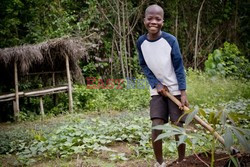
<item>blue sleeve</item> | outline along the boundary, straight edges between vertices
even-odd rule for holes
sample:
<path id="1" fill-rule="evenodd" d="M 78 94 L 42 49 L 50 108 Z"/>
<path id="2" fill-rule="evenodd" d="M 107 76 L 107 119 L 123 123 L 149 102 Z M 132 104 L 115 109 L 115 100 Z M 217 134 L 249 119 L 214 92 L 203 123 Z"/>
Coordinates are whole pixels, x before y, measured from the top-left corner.
<path id="1" fill-rule="evenodd" d="M 150 85 L 152 89 L 156 87 L 156 86 L 159 82 L 151 70 L 150 70 L 145 61 L 141 50 L 140 43 L 141 42 L 137 41 L 137 49 L 139 57 L 139 64 L 141 67 L 144 73 L 147 78 Z"/>
<path id="2" fill-rule="evenodd" d="M 184 68 L 183 62 L 179 46 L 177 39 L 175 39 L 172 45 L 171 57 L 172 59 L 173 64 L 177 79 L 179 88 L 179 90 L 186 90 L 186 78 Z"/>

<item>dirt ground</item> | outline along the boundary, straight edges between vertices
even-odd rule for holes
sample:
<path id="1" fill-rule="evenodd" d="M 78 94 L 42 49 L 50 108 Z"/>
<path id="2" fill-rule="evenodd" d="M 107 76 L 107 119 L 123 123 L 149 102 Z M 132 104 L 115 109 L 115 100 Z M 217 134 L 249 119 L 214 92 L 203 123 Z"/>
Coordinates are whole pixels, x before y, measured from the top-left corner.
<path id="1" fill-rule="evenodd" d="M 176 164 L 178 163 L 174 162 L 168 165 L 170 167 L 204 167 L 208 166 L 206 165 L 207 163 L 210 167 L 211 159 L 211 155 L 207 153 L 202 153 L 198 154 L 198 156 L 201 160 L 198 159 L 197 156 L 193 155 L 188 156 L 185 161 L 181 161 L 183 162 Z M 230 156 L 224 153 L 215 153 L 215 167 L 233 167 L 235 166 L 232 161 L 230 161 Z M 250 167 L 250 154 L 236 154 L 235 157 L 240 165 L 240 167 Z M 203 161 L 205 162 L 202 162 Z"/>

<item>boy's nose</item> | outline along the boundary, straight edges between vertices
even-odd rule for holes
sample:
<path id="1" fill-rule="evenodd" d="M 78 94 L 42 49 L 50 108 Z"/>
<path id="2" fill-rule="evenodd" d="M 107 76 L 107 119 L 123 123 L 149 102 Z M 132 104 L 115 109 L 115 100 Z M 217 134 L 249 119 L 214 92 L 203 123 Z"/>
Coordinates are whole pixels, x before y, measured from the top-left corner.
<path id="1" fill-rule="evenodd" d="M 158 22 L 155 20 L 157 19 L 153 19 L 152 21 L 151 19 L 151 23 L 153 23 L 153 24 Z"/>

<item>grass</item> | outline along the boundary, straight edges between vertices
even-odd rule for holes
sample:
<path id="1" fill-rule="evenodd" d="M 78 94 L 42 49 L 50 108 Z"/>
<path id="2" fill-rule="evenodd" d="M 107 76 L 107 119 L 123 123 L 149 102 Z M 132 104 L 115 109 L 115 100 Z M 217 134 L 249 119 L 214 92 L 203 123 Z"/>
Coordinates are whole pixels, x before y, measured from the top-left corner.
<path id="1" fill-rule="evenodd" d="M 210 77 L 205 73 L 201 73 L 203 72 L 189 70 L 187 76 L 187 89 L 188 99 L 191 105 L 205 105 L 209 107 L 215 106 L 221 103 L 223 103 L 231 101 L 237 101 L 240 99 L 250 99 L 250 84 L 249 80 L 230 78 L 222 78 L 218 76 Z"/>

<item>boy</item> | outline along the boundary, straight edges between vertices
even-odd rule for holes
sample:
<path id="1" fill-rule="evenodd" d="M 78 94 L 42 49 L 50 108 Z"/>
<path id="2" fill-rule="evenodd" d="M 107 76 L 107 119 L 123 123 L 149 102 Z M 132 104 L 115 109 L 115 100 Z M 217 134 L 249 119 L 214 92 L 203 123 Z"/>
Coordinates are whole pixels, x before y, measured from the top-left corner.
<path id="1" fill-rule="evenodd" d="M 165 32 L 161 31 L 163 24 L 164 11 L 160 6 L 156 5 L 150 5 L 145 11 L 144 25 L 149 33 L 140 36 L 137 42 L 137 47 L 139 55 L 139 62 L 142 69 L 149 82 L 150 86 L 150 93 L 152 98 L 150 102 L 150 117 L 152 121 L 152 126 L 161 125 L 168 122 L 168 116 L 170 116 L 171 122 L 179 126 L 181 126 L 185 120 L 182 120 L 177 124 L 178 118 L 184 113 L 181 109 L 168 98 L 164 97 L 163 95 L 165 91 L 169 91 L 174 96 L 181 100 L 182 106 L 188 106 L 188 103 L 185 90 L 186 90 L 186 84 L 184 68 L 178 43 L 177 39 L 172 35 Z M 152 143 L 155 156 L 157 161 L 155 165 L 157 167 L 165 167 L 167 163 L 163 162 L 162 151 L 162 140 L 154 141 L 161 132 L 162 131 L 156 130 L 152 130 Z M 178 146 L 178 158 L 177 163 L 183 160 L 185 156 L 185 143 Z M 175 139 L 178 140 L 178 136 L 175 136 Z"/>

